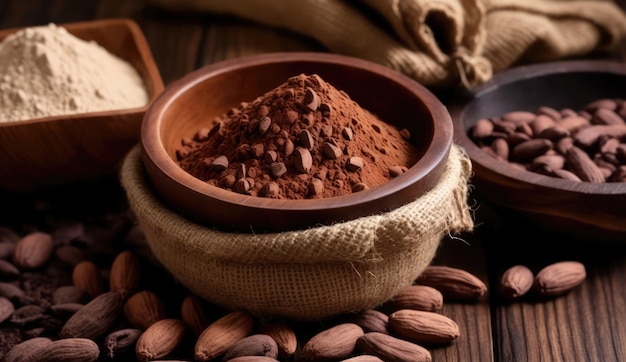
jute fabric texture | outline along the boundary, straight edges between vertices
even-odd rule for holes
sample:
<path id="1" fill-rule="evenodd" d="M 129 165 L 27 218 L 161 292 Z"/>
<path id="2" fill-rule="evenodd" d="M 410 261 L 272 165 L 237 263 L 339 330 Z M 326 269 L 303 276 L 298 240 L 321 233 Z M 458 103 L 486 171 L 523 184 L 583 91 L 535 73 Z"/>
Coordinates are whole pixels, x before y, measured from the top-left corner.
<path id="1" fill-rule="evenodd" d="M 583 56 L 593 52 L 614 50 L 623 40 L 626 34 L 626 15 L 613 1 L 603 0 L 338 0 L 151 0 L 151 4 L 173 11 L 186 11 L 233 15 L 263 24 L 288 30 L 314 39 L 332 52 L 358 57 L 388 66 L 409 76 L 424 85 L 434 87 L 471 87 L 489 80 L 495 72 L 523 63 L 540 62 Z"/>
<path id="2" fill-rule="evenodd" d="M 460 148 L 453 145 L 444 171 L 437 185 L 426 194 L 393 211 L 334 224 L 296 231 L 261 234 L 224 232 L 191 222 L 171 211 L 157 199 L 146 178 L 139 147 L 132 150 L 123 161 L 120 177 L 131 207 L 145 233 L 148 242 L 158 260 L 186 287 L 203 298 L 230 309 L 245 309 L 259 316 L 280 316 L 300 320 L 322 320 L 336 315 L 375 307 L 412 283 L 432 260 L 444 235 L 473 230 L 473 221 L 467 202 L 471 163 Z"/>

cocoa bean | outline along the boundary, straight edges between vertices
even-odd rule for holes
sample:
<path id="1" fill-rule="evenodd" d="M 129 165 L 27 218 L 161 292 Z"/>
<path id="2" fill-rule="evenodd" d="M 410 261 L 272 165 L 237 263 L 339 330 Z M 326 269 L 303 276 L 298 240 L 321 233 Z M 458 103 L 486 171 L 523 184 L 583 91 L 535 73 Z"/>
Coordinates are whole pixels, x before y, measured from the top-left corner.
<path id="1" fill-rule="evenodd" d="M 579 148 L 574 146 L 567 151 L 566 155 L 567 163 L 571 166 L 572 172 L 578 176 L 583 181 L 594 183 L 601 183 L 605 181 L 604 176 L 592 159 L 583 151 Z"/>
<path id="2" fill-rule="evenodd" d="M 475 124 L 472 130 L 472 137 L 475 139 L 483 139 L 489 137 L 492 133 L 494 129 L 494 124 L 488 119 L 479 119 Z"/>
<path id="3" fill-rule="evenodd" d="M 320 104 L 320 99 L 316 92 L 312 89 L 308 87 L 307 87 L 305 91 L 305 95 L 302 103 L 306 107 L 304 108 L 310 111 L 314 111 L 317 110 Z"/>
<path id="4" fill-rule="evenodd" d="M 89 294 L 84 290 L 74 286 L 62 286 L 55 290 L 52 296 L 52 300 L 53 304 L 60 304 L 73 303 L 84 304 L 88 302 L 91 298 Z"/>
<path id="5" fill-rule="evenodd" d="M 343 359 L 349 356 L 354 351 L 358 338 L 364 335 L 363 329 L 356 324 L 352 323 L 342 323 L 320 332 L 309 339 L 303 347 L 302 352 L 302 356 L 305 360 L 316 361 L 323 361 Z"/>
<path id="6" fill-rule="evenodd" d="M 44 360 L 45 356 L 42 352 L 46 346 L 50 345 L 53 341 L 51 339 L 42 337 L 36 337 L 20 343 L 15 346 L 6 354 L 5 359 L 6 362 L 30 362 Z"/>
<path id="7" fill-rule="evenodd" d="M 616 101 L 613 99 L 599 99 L 594 101 L 590 102 L 583 107 L 584 110 L 591 113 L 595 112 L 600 108 L 607 109 L 612 111 L 616 110 L 618 105 Z"/>
<path id="8" fill-rule="evenodd" d="M 111 333 L 107 335 L 104 341 L 104 346 L 107 352 L 107 356 L 114 359 L 116 354 L 127 351 L 133 347 L 142 333 L 139 329 L 128 328 L 126 329 L 118 330 Z"/>
<path id="9" fill-rule="evenodd" d="M 626 165 L 626 144 L 622 145 L 626 136 L 626 104 L 625 100 L 607 99 L 601 99 L 588 103 L 580 112 L 570 108 L 558 110 L 546 106 L 538 108 L 536 113 L 521 111 L 509 112 L 499 117 L 495 117 L 479 119 L 473 127 L 468 130 L 468 134 L 481 150 L 493 157 L 521 169 L 577 182 L 621 182 L 621 177 L 615 174 L 619 166 Z M 555 155 L 565 158 L 567 162 L 561 167 L 562 160 Z M 570 151 L 575 146 L 587 156 L 578 151 Z M 592 160 L 595 165 L 591 164 L 588 159 Z"/>
<path id="10" fill-rule="evenodd" d="M 537 115 L 534 120 L 530 122 L 529 126 L 530 126 L 532 130 L 534 135 L 539 135 L 545 129 L 555 125 L 556 123 L 554 119 L 546 115 Z"/>
<path id="11" fill-rule="evenodd" d="M 449 343 L 459 337 L 460 333 L 458 325 L 451 319 L 439 313 L 406 309 L 393 312 L 389 317 L 389 328 L 392 334 L 417 343 L 432 344 Z"/>
<path id="12" fill-rule="evenodd" d="M 93 340 L 84 338 L 68 338 L 54 341 L 51 343 L 45 345 L 39 352 L 42 357 L 45 357 L 45 360 L 49 362 L 66 362 L 73 361 L 90 362 L 95 361 L 98 359 L 100 352 L 98 345 Z"/>
<path id="13" fill-rule="evenodd" d="M 60 335 L 64 338 L 73 337 L 95 339 L 105 333 L 114 323 L 122 311 L 123 303 L 123 298 L 119 293 L 113 292 L 106 292 L 95 298 L 78 311 L 66 322 L 61 331 Z"/>
<path id="14" fill-rule="evenodd" d="M 346 163 L 346 170 L 350 172 L 356 172 L 360 170 L 364 166 L 364 162 L 362 158 L 354 156 L 355 157 L 350 157 Z"/>
<path id="15" fill-rule="evenodd" d="M 261 326 L 261 333 L 271 336 L 276 343 L 279 351 L 279 356 L 284 357 L 291 357 L 296 351 L 298 342 L 297 337 L 292 327 L 284 321 L 280 321 L 276 320 L 265 324 Z"/>
<path id="16" fill-rule="evenodd" d="M 388 327 L 388 323 L 389 317 L 384 313 L 373 309 L 363 311 L 349 319 L 350 322 L 358 325 L 366 332 L 378 332 L 382 333 L 389 334 Z"/>
<path id="17" fill-rule="evenodd" d="M 0 297 L 0 324 L 11 317 L 13 314 L 15 310 L 13 303 L 8 299 L 4 297 Z"/>
<path id="18" fill-rule="evenodd" d="M 183 321 L 175 319 L 163 319 L 153 324 L 140 335 L 136 344 L 136 357 L 141 361 L 148 361 L 164 357 L 168 355 L 178 347 L 184 338 L 186 331 L 186 327 Z"/>
<path id="19" fill-rule="evenodd" d="M 13 255 L 15 248 L 15 243 L 14 243 L 7 241 L 0 241 L 0 259 L 6 259 Z"/>
<path id="20" fill-rule="evenodd" d="M 506 113 L 502 116 L 503 120 L 515 123 L 516 124 L 528 123 L 532 121 L 536 118 L 536 114 L 531 112 L 521 111 L 514 111 Z"/>
<path id="21" fill-rule="evenodd" d="M 18 301 L 24 298 L 25 296 L 24 291 L 17 286 L 13 284 L 10 283 L 0 282 L 0 297 L 4 297 L 13 301 Z"/>
<path id="22" fill-rule="evenodd" d="M 65 304 L 57 304 L 50 307 L 50 310 L 57 315 L 61 317 L 69 317 L 74 314 L 84 306 L 83 304 L 75 303 L 67 303 Z"/>
<path id="23" fill-rule="evenodd" d="M 537 114 L 542 115 L 546 115 L 550 117 L 554 120 L 557 121 L 561 119 L 562 117 L 559 111 L 551 107 L 546 106 L 542 106 L 537 109 Z"/>
<path id="24" fill-rule="evenodd" d="M 512 150 L 511 159 L 520 162 L 526 162 L 530 161 L 539 156 L 544 154 L 549 150 L 553 148 L 553 144 L 550 140 L 546 139 L 532 139 L 518 145 Z"/>
<path id="25" fill-rule="evenodd" d="M 5 260 L 0 259 L 0 277 L 4 279 L 13 279 L 17 278 L 20 274 L 19 270 L 16 266 L 9 262 Z"/>
<path id="26" fill-rule="evenodd" d="M 28 326 L 41 321 L 44 319 L 44 313 L 45 309 L 38 305 L 27 305 L 19 308 L 14 311 L 12 316 L 10 320 L 12 324 L 22 327 Z"/>
<path id="27" fill-rule="evenodd" d="M 357 341 L 357 349 L 363 353 L 376 356 L 385 361 L 404 362 L 432 362 L 432 357 L 429 351 L 425 348 L 417 344 L 381 333 L 375 332 L 371 332 L 363 335 Z"/>
<path id="28" fill-rule="evenodd" d="M 312 165 L 312 157 L 308 149 L 300 147 L 297 147 L 293 153 L 294 159 L 294 166 L 298 172 L 303 173 L 308 173 Z"/>
<path id="29" fill-rule="evenodd" d="M 593 114 L 591 121 L 592 124 L 607 125 L 622 125 L 626 124 L 622 118 L 612 110 L 607 108 L 598 108 Z"/>
<path id="30" fill-rule="evenodd" d="M 52 253 L 54 247 L 54 243 L 50 234 L 41 232 L 34 232 L 25 236 L 17 242 L 13 256 L 14 264 L 21 269 L 35 269 L 40 267 L 47 262 Z"/>
<path id="31" fill-rule="evenodd" d="M 222 357 L 222 361 L 228 361 L 237 357 L 246 356 L 262 356 L 277 359 L 278 357 L 278 347 L 276 341 L 271 336 L 263 334 L 253 334 L 238 341 L 227 350 Z"/>

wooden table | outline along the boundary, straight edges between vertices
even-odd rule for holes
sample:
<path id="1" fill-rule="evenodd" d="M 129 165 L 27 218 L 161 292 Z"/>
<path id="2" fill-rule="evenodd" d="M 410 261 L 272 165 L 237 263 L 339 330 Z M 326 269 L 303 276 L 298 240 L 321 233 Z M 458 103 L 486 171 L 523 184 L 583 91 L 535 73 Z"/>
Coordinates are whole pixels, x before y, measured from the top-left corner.
<path id="1" fill-rule="evenodd" d="M 496 212 L 472 193 L 470 201 L 476 210 L 476 231 L 457 238 L 447 238 L 443 240 L 435 262 L 465 269 L 474 273 L 488 283 L 491 293 L 477 303 L 445 303 L 442 313 L 450 317 L 460 325 L 461 337 L 449 346 L 432 349 L 433 361 L 626 361 L 626 243 L 608 245 L 600 240 L 573 240 L 557 235 L 550 235 L 506 218 L 506 214 Z M 62 23 L 102 18 L 122 17 L 134 19 L 144 31 L 166 85 L 201 66 L 234 57 L 274 51 L 325 51 L 322 47 L 311 39 L 230 17 L 210 15 L 174 15 L 148 7 L 140 0 L 0 0 L 0 28 L 41 25 L 49 22 Z M 504 270 L 514 264 L 524 264 L 534 268 L 561 260 L 578 260 L 586 265 L 588 276 L 584 284 L 565 296 L 545 301 L 524 300 L 508 304 L 497 297 L 496 284 Z M 31 196 L 15 195 L 2 195 L 0 215 L 6 218 L 17 218 L 32 200 Z M 103 205 L 110 202 L 108 195 L 119 195 L 115 179 L 103 184 L 113 190 L 100 189 Z M 68 202 L 61 197 L 46 195 L 55 202 Z M 66 192 L 70 195 L 79 195 L 76 191 Z"/>

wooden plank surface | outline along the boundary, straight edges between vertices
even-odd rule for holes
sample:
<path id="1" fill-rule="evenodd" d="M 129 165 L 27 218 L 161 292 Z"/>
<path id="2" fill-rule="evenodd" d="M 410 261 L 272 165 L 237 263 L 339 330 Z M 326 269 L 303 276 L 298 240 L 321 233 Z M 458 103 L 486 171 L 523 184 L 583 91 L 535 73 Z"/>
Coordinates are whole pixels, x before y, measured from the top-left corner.
<path id="1" fill-rule="evenodd" d="M 475 304 L 445 303 L 443 312 L 459 324 L 462 336 L 451 345 L 431 350 L 435 361 L 626 361 L 626 245 L 606 245 L 599 240 L 572 240 L 559 235 L 550 235 L 507 219 L 507 214 L 494 211 L 478 200 L 477 230 L 459 238 L 444 238 L 434 263 L 464 268 L 476 274 L 489 285 L 489 295 Z M 140 0 L 0 0 L 0 28 L 40 25 L 50 22 L 59 23 L 99 18 L 126 17 L 135 20 L 144 32 L 166 85 L 204 65 L 235 57 L 259 53 L 281 51 L 325 51 L 315 40 L 231 17 L 202 14 L 170 14 L 148 7 Z M 497 283 L 504 270 L 513 264 L 525 264 L 536 270 L 547 263 L 561 260 L 580 260 L 587 266 L 588 277 L 583 285 L 567 295 L 550 300 L 533 300 L 529 298 L 510 304 L 497 297 Z M 1 195 L 5 207 L 1 216 L 15 223 L 21 214 L 7 211 L 13 207 L 28 214 L 33 199 L 17 195 Z M 105 196 L 120 197 L 115 179 L 103 183 L 113 191 L 103 193 L 102 207 L 108 207 L 110 200 Z M 66 202 L 56 195 L 46 195 L 51 202 Z M 626 60 L 626 51 L 622 50 L 615 55 Z"/>
<path id="2" fill-rule="evenodd" d="M 626 273 L 626 249 L 624 244 L 608 244 L 600 240 L 578 240 L 529 228 L 526 223 L 507 220 L 496 226 L 493 222 L 486 221 L 487 225 L 494 224 L 485 237 L 488 247 L 487 257 L 491 278 L 497 278 L 510 266 L 522 263 L 536 272 L 548 264 L 560 261 L 575 260 L 583 263 L 587 271 L 587 278 L 583 284 L 566 295 L 551 299 L 527 298 L 511 303 L 496 297 L 491 301 L 494 312 L 495 352 L 497 361 L 538 360 L 563 361 L 623 361 L 626 357 L 626 322 L 620 316 L 626 315 L 626 289 L 623 284 Z"/>

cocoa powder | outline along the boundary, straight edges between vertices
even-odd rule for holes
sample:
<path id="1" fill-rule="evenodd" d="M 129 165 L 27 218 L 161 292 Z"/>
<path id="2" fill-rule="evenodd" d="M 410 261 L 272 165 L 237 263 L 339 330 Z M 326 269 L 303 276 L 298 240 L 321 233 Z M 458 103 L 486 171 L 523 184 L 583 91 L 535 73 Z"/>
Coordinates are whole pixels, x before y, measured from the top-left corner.
<path id="1" fill-rule="evenodd" d="M 183 139 L 177 153 L 179 165 L 192 175 L 213 185 L 244 194 L 273 198 L 302 199 L 341 196 L 379 185 L 401 174 L 417 161 L 417 152 L 407 139 L 411 137 L 406 129 L 400 130 L 383 121 L 351 99 L 348 94 L 335 88 L 317 75 L 300 74 L 289 79 L 283 84 L 250 102 L 243 102 L 198 131 L 193 138 Z"/>

